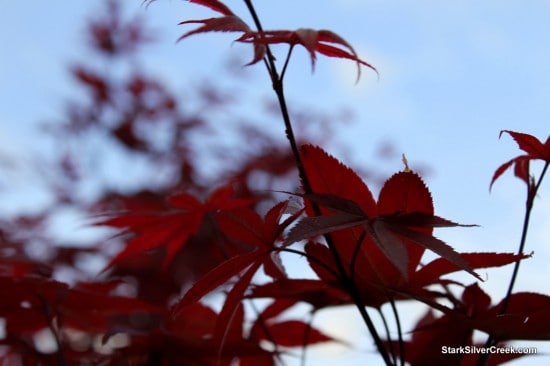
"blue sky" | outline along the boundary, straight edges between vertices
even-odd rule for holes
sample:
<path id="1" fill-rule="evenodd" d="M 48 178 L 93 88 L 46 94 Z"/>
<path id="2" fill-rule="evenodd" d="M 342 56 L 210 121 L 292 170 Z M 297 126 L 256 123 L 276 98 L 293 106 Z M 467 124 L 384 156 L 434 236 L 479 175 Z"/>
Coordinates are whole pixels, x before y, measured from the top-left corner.
<path id="1" fill-rule="evenodd" d="M 432 0 L 406 1 L 359 0 L 285 1 L 260 1 L 256 5 L 267 29 L 328 28 L 338 33 L 354 45 L 361 57 L 378 67 L 380 78 L 365 68 L 362 81 L 355 85 L 355 64 L 344 61 L 319 57 L 314 75 L 305 51 L 297 50 L 288 71 L 286 87 L 290 101 L 328 111 L 349 106 L 355 113 L 354 123 L 345 126 L 335 139 L 346 151 L 334 149 L 342 160 L 355 166 L 376 166 L 386 175 L 402 169 L 399 154 L 405 152 L 414 170 L 415 164 L 430 166 L 427 183 L 433 193 L 437 214 L 458 222 L 480 224 L 480 228 L 439 231 L 438 235 L 460 251 L 515 251 L 520 234 L 524 203 L 524 187 L 509 174 L 502 178 L 489 194 L 489 182 L 495 167 L 519 153 L 515 144 L 507 135 L 498 140 L 499 130 L 509 129 L 533 134 L 543 140 L 548 136 L 550 123 L 550 24 L 548 20 L 550 1 L 525 2 L 504 0 L 445 2 Z M 41 150 L 40 133 L 35 131 L 36 122 L 61 115 L 62 101 L 71 94 L 71 81 L 67 71 L 67 64 L 82 58 L 82 37 L 85 21 L 98 7 L 98 2 L 91 0 L 69 1 L 53 0 L 46 2 L 3 1 L 0 5 L 0 45 L 3 51 L 0 60 L 0 164 L 8 172 L 0 180 L 1 209 L 8 211 L 19 205 L 29 209 L 37 202 L 47 203 L 47 197 L 33 192 L 33 202 L 20 200 L 20 193 L 31 191 L 39 177 L 30 167 L 30 151 Z M 153 26 L 158 41 L 145 61 L 161 77 L 177 85 L 178 80 L 196 80 L 197 75 L 221 75 L 222 61 L 230 56 L 249 60 L 252 51 L 244 45 L 231 44 L 232 36 L 220 34 L 197 36 L 176 45 L 174 41 L 186 28 L 175 25 L 181 20 L 214 16 L 206 9 L 179 1 L 158 1 L 146 10 L 139 0 L 126 2 L 128 14 L 142 13 Z M 535 256 L 523 265 L 517 288 L 528 291 L 550 292 L 547 282 L 550 228 L 550 184 L 546 184 L 537 199 L 527 250 L 535 250 Z M 246 69 L 249 90 L 270 96 L 270 86 L 264 69 L 260 64 Z M 498 298 L 503 294 L 511 269 L 486 272 L 489 279 L 482 287 Z M 380 160 L 376 153 L 379 144 L 386 141 L 393 143 L 399 151 L 393 159 Z M 338 349 L 339 365 L 359 365 L 361 361 Z M 237 14 L 246 14 L 240 1 L 226 0 Z M 2 191 L 13 180 L 20 187 L 6 196 Z M 284 59 L 284 48 L 277 48 L 280 59 Z M 533 360 L 512 363 L 535 365 Z M 353 327 L 342 332 L 364 332 Z"/>

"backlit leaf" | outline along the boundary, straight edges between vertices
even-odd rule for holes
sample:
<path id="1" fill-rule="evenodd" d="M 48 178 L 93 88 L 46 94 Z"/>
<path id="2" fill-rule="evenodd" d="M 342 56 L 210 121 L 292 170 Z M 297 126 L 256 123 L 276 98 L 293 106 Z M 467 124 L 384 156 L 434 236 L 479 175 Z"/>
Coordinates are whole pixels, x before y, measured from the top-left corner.
<path id="1" fill-rule="evenodd" d="M 497 168 L 494 173 L 490 185 L 490 190 L 498 178 L 513 165 L 514 167 L 514 172 L 517 177 L 526 183 L 529 189 L 529 194 L 532 195 L 533 184 L 530 179 L 529 174 L 529 162 L 532 160 L 541 160 L 550 163 L 550 135 L 547 139 L 545 143 L 543 143 L 535 137 L 531 135 L 523 133 L 508 130 L 504 130 L 500 133 L 507 133 L 515 140 L 521 150 L 522 150 L 528 154 L 518 156 L 508 161 Z"/>
<path id="2" fill-rule="evenodd" d="M 361 72 L 361 65 L 365 66 L 376 72 L 378 71 L 370 64 L 359 58 L 353 47 L 341 37 L 332 31 L 326 30 L 317 30 L 306 28 L 301 28 L 294 31 L 280 30 L 257 32 L 248 32 L 242 35 L 237 41 L 250 43 L 267 45 L 272 44 L 285 43 L 291 46 L 300 45 L 304 47 L 310 55 L 312 70 L 314 70 L 316 61 L 316 52 L 329 57 L 345 58 L 356 62 L 357 66 L 357 82 L 360 78 Z M 332 44 L 339 46 L 335 48 Z"/>

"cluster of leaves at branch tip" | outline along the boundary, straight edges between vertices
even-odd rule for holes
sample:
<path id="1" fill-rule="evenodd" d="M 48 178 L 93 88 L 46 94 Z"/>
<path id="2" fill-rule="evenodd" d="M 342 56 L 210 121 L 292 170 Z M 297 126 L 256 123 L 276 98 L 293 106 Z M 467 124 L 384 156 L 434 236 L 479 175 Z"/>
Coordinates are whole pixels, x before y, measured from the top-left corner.
<path id="1" fill-rule="evenodd" d="M 183 21 L 179 24 L 201 24 L 203 25 L 180 36 L 178 41 L 195 34 L 211 32 L 238 32 L 243 34 L 235 41 L 254 44 L 254 58 L 246 65 L 253 65 L 263 60 L 266 55 L 266 45 L 286 43 L 291 47 L 301 45 L 308 51 L 311 61 L 312 70 L 314 70 L 317 57 L 317 53 L 330 57 L 342 58 L 354 61 L 357 65 L 357 83 L 361 75 L 361 65 L 368 67 L 378 74 L 376 68 L 367 62 L 359 58 L 355 50 L 344 38 L 329 30 L 317 30 L 306 28 L 302 28 L 295 30 L 279 30 L 253 31 L 241 18 L 236 15 L 225 5 L 219 1 L 205 0 L 189 0 L 190 2 L 205 6 L 223 15 L 222 17 Z"/>

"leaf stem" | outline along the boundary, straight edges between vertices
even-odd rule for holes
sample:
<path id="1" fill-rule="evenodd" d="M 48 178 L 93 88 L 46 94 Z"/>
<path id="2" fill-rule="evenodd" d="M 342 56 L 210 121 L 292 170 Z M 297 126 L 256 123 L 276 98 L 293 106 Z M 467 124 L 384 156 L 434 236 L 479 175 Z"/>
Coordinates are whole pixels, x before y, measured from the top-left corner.
<path id="1" fill-rule="evenodd" d="M 395 320 L 397 330 L 398 334 L 399 354 L 400 356 L 400 366 L 404 366 L 405 362 L 405 349 L 404 345 L 402 329 L 398 310 L 397 309 L 395 301 L 393 297 L 394 296 L 389 296 L 389 300 Z"/>
<path id="2" fill-rule="evenodd" d="M 287 56 L 281 72 L 280 79 L 283 80 L 289 63 L 292 53 L 294 46 L 294 44 L 292 44 L 291 46 L 290 44 L 289 50 L 287 54 Z"/>
<path id="3" fill-rule="evenodd" d="M 388 301 L 390 302 L 395 321 L 398 334 L 398 340 L 400 359 L 400 365 L 404 366 L 405 354 L 402 332 L 401 324 L 399 314 L 393 296 L 387 293 Z M 355 282 L 355 272 L 357 259 L 363 242 L 367 233 L 364 229 L 361 234 L 356 243 L 350 264 L 350 279 Z M 397 361 L 391 340 L 389 329 L 386 318 L 381 309 L 377 309 L 383 322 L 386 332 L 390 347 L 390 353 L 392 357 L 394 364 L 397 365 Z"/>
<path id="4" fill-rule="evenodd" d="M 390 353 L 394 364 L 396 365 L 397 363 L 395 352 L 392 340 L 391 339 L 391 335 L 388 323 L 385 315 L 382 311 L 381 308 L 377 308 L 377 310 L 382 321 L 385 331 L 387 340 L 388 340 L 389 349 L 389 353 Z"/>
<path id="5" fill-rule="evenodd" d="M 274 62 L 274 57 L 270 47 L 266 44 L 266 52 L 267 56 L 265 62 L 266 66 L 272 82 L 272 86 L 278 100 L 285 127 L 285 133 L 290 144 L 291 148 L 299 174 L 306 192 L 311 193 L 311 186 L 306 173 L 299 151 L 292 125 L 284 93 L 283 82 L 282 78 L 280 77 Z M 252 17 L 256 27 L 261 35 L 263 32 L 263 28 L 251 0 L 244 0 L 245 3 Z"/>
<path id="6" fill-rule="evenodd" d="M 354 248 L 354 249 L 350 263 L 350 279 L 354 281 L 355 281 L 355 274 L 356 264 L 359 252 L 366 235 L 366 231 L 364 230 L 363 230 Z"/>
<path id="7" fill-rule="evenodd" d="M 547 171 L 550 163 L 547 161 L 536 184 L 532 192 L 531 193 L 531 188 L 528 184 L 528 193 L 526 203 L 526 210 L 523 225 L 520 243 L 517 253 L 518 255 L 522 255 L 524 251 L 530 219 L 535 197 L 536 197 L 538 190 Z M 499 313 L 501 315 L 505 313 L 507 309 L 509 302 L 510 297 L 512 293 L 518 274 L 521 261 L 516 261 L 514 267 L 512 275 L 507 292 Z"/>

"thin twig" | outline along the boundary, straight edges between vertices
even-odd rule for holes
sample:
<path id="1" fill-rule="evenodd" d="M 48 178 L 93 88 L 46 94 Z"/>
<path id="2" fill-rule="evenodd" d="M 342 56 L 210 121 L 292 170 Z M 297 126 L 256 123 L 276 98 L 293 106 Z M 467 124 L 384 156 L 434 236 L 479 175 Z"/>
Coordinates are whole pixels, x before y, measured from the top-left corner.
<path id="1" fill-rule="evenodd" d="M 281 81 L 284 80 L 284 76 L 285 76 L 288 65 L 291 57 L 294 46 L 294 44 L 292 44 L 291 46 L 290 44 L 289 50 L 287 54 L 287 56 L 281 72 L 280 79 Z"/>
<path id="2" fill-rule="evenodd" d="M 387 320 L 384 314 L 381 309 L 382 308 L 377 308 L 377 310 L 381 319 L 386 333 L 386 337 L 388 341 L 389 347 L 389 352 L 392 358 L 394 364 L 397 364 L 393 343 L 391 338 L 391 334 Z"/>
<path id="3" fill-rule="evenodd" d="M 277 71 L 272 52 L 268 44 L 266 47 L 267 63 L 267 68 L 271 78 L 274 91 L 277 96 L 281 112 L 285 127 L 285 132 L 290 145 L 305 193 L 314 193 L 303 163 L 299 150 L 293 129 L 288 109 L 284 92 L 283 81 Z M 326 234 L 325 239 L 339 271 L 341 285 L 349 292 L 365 323 L 375 343 L 378 350 L 386 365 L 393 365 L 385 349 L 375 326 L 362 301 L 362 298 L 353 281 L 348 278 L 347 271 L 330 235 Z M 244 0 L 245 3 L 261 36 L 263 32 L 262 26 L 251 0 Z M 312 203 L 313 212 L 317 215 L 321 214 L 319 207 L 314 203 Z"/>
<path id="4" fill-rule="evenodd" d="M 398 311 L 396 305 L 395 300 L 393 296 L 389 296 L 389 300 L 395 320 L 397 330 L 398 334 L 398 339 L 400 359 L 400 366 L 404 366 L 405 362 L 405 350 L 402 330 L 401 323 Z"/>
<path id="5" fill-rule="evenodd" d="M 350 279 L 355 282 L 355 276 L 356 264 L 359 252 L 363 242 L 366 236 L 366 232 L 367 231 L 363 230 L 355 245 L 354 249 L 350 263 Z"/>
<path id="6" fill-rule="evenodd" d="M 522 255 L 524 251 L 527 235 L 532 209 L 534 204 L 534 200 L 550 163 L 547 162 L 544 167 L 538 180 L 538 181 L 533 190 L 533 192 L 530 192 L 530 188 L 528 184 L 528 194 L 526 204 L 526 211 L 523 226 L 520 244 L 517 253 L 518 255 Z M 505 313 L 507 309 L 509 302 L 510 297 L 512 293 L 518 274 L 521 261 L 517 260 L 515 263 L 514 268 L 508 289 L 504 300 L 499 313 L 501 315 Z"/>
<path id="7" fill-rule="evenodd" d="M 527 190 L 526 209 L 524 217 L 521 237 L 519 246 L 517 251 L 517 255 L 522 255 L 524 252 L 531 214 L 534 203 L 534 200 L 550 164 L 549 162 L 546 162 L 542 170 L 538 180 L 531 192 L 530 184 L 527 184 Z M 518 259 L 515 264 L 506 294 L 503 300 L 498 314 L 502 315 L 506 313 L 515 284 L 519 272 L 520 262 Z M 488 360 L 489 360 L 490 354 L 481 354 L 475 366 L 485 366 Z M 495 340 L 490 334 L 485 344 L 486 348 L 495 345 Z"/>

